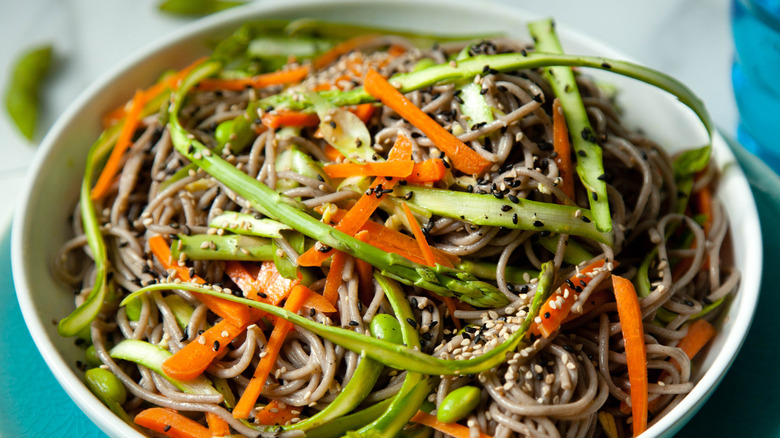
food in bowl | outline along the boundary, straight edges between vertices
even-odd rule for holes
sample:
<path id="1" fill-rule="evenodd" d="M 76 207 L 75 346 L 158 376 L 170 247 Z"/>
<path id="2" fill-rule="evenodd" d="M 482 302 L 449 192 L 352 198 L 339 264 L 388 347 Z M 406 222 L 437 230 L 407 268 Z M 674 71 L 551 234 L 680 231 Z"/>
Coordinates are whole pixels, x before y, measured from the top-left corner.
<path id="1" fill-rule="evenodd" d="M 77 231 L 58 259 L 62 279 L 79 286 L 76 311 L 59 322 L 61 334 L 88 338 L 86 384 L 121 418 L 158 434 L 194 436 L 212 434 L 338 436 L 354 431 L 362 435 L 426 435 L 434 429 L 453 436 L 636 435 L 673 408 L 692 387 L 691 359 L 714 334 L 713 320 L 740 279 L 721 249 L 729 228 L 721 205 L 711 197 L 718 178 L 706 145 L 672 157 L 647 137 L 624 125 L 612 98 L 615 90 L 570 67 L 595 67 L 644 80 L 676 95 L 712 130 L 706 111 L 685 87 L 663 74 L 627 62 L 562 54 L 551 21 L 530 24 L 537 46 L 501 37 L 440 39 L 303 21 L 249 23 L 217 46 L 213 54 L 163 78 L 105 117 L 106 130 L 90 151 L 74 227 Z"/>

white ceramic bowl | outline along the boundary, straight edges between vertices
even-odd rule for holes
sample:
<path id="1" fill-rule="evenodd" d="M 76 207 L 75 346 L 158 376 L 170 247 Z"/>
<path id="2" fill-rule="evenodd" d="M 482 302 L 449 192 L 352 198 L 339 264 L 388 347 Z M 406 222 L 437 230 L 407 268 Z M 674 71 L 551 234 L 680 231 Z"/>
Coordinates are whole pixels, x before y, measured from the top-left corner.
<path id="1" fill-rule="evenodd" d="M 206 53 L 205 42 L 228 34 L 245 20 L 262 17 L 271 18 L 313 17 L 333 21 L 363 23 L 444 33 L 504 32 L 527 39 L 526 22 L 540 17 L 517 10 L 484 2 L 441 0 L 422 2 L 414 0 L 364 2 L 356 0 L 288 0 L 284 2 L 259 2 L 209 17 L 188 26 L 140 52 L 104 76 L 85 91 L 60 118 L 44 140 L 31 169 L 14 222 L 12 241 L 13 276 L 22 312 L 36 345 L 57 379 L 76 404 L 105 432 L 112 437 L 141 437 L 139 433 L 116 418 L 84 385 L 75 363 L 83 357 L 83 351 L 69 339 L 60 338 L 52 321 L 66 316 L 74 307 L 72 293 L 52 276 L 48 269 L 58 250 L 70 234 L 68 218 L 75 204 L 88 148 L 100 133 L 100 115 L 127 100 L 135 89 L 149 85 L 164 70 L 185 65 Z M 723 172 L 719 197 L 729 211 L 735 262 L 744 275 L 738 294 L 728 307 L 717 337 L 700 359 L 694 378 L 698 382 L 693 390 L 674 410 L 646 432 L 643 437 L 671 436 L 692 416 L 711 394 L 736 356 L 750 325 L 758 297 L 762 263 L 758 216 L 748 183 L 721 137 L 715 137 L 714 157 Z M 593 72 L 620 86 L 620 104 L 625 109 L 628 123 L 641 127 L 656 140 L 673 151 L 702 144 L 705 138 L 703 129 L 694 116 L 673 98 L 651 87 L 607 73 Z M 628 58 L 589 38 L 567 29 L 558 29 L 564 46 L 569 53 L 595 54 L 624 59 Z"/>

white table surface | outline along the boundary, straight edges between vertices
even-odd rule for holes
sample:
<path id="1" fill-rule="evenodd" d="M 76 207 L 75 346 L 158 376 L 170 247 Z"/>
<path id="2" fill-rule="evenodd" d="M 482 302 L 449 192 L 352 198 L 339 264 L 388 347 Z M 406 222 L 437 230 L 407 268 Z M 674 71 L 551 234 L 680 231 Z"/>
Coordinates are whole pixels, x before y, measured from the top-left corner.
<path id="1" fill-rule="evenodd" d="M 54 121 L 86 86 L 130 54 L 193 20 L 162 14 L 156 8 L 157 0 L 0 0 L 3 12 L 0 17 L 0 85 L 4 92 L 13 62 L 25 49 L 37 44 L 53 43 L 56 53 L 56 61 L 45 87 L 38 129 L 34 142 L 29 142 L 18 133 L 4 110 L 0 114 L 0 231 L 4 230 L 26 171 L 35 153 L 37 144 Z M 537 13 L 555 17 L 556 21 L 593 36 L 649 66 L 667 72 L 688 84 L 707 104 L 716 124 L 728 133 L 733 133 L 737 120 L 736 109 L 730 83 L 730 68 L 733 50 L 729 20 L 729 0 L 681 0 L 675 1 L 641 0 L 592 0 L 585 2 L 570 0 L 531 0 L 525 1 L 495 0 Z"/>

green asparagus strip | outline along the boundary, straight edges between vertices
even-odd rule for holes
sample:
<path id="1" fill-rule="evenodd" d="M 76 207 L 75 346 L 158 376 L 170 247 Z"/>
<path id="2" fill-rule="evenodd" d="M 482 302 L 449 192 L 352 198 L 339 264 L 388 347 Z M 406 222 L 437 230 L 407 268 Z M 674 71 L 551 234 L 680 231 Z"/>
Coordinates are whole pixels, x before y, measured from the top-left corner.
<path id="1" fill-rule="evenodd" d="M 461 262 L 455 267 L 479 278 L 496 280 L 497 265 L 494 263 L 482 261 L 465 259 L 461 259 Z M 539 276 L 539 271 L 535 270 L 523 269 L 511 266 L 507 266 L 504 273 L 506 282 L 523 284 L 527 283 L 526 276 L 533 278 Z"/>
<path id="2" fill-rule="evenodd" d="M 564 262 L 571 264 L 576 265 L 586 261 L 591 260 L 594 256 L 581 245 L 575 241 L 571 239 L 567 240 L 563 258 Z M 547 250 L 554 254 L 556 253 L 558 242 L 558 236 L 554 235 L 549 235 L 551 236 L 539 237 L 538 242 Z"/>
<path id="3" fill-rule="evenodd" d="M 178 295 L 170 294 L 163 298 L 173 313 L 179 327 L 183 330 L 186 328 L 190 321 L 193 313 L 195 309 L 183 298 Z"/>
<path id="4" fill-rule="evenodd" d="M 257 218 L 250 214 L 235 212 L 226 212 L 215 217 L 210 221 L 209 226 L 215 228 L 220 228 L 237 234 L 261 237 L 276 238 L 281 238 L 280 230 L 288 230 L 291 228 L 274 220 L 263 218 Z"/>
<path id="5" fill-rule="evenodd" d="M 306 438 L 338 438 L 344 436 L 348 431 L 355 430 L 377 419 L 381 414 L 385 412 L 394 399 L 390 398 L 375 404 L 360 411 L 331 420 L 329 423 L 321 425 L 311 430 L 306 433 Z"/>
<path id="6" fill-rule="evenodd" d="M 190 260 L 224 260 L 247 261 L 272 261 L 275 251 L 272 241 L 269 239 L 251 236 L 237 235 L 213 235 L 203 234 L 201 235 L 178 235 L 176 240 L 172 242 L 171 254 L 174 259 L 178 260 L 181 254 L 185 254 Z"/>
<path id="7" fill-rule="evenodd" d="M 612 226 L 606 184 L 603 179 L 604 171 L 601 148 L 597 143 L 594 131 L 590 124 L 572 69 L 568 67 L 557 66 L 544 68 L 544 75 L 550 83 L 555 94 L 560 101 L 572 139 L 572 146 L 577 155 L 576 171 L 587 190 L 589 203 L 595 219 L 595 224 L 600 231 L 607 232 L 612 231 Z M 528 25 L 531 34 L 534 39 L 537 51 L 559 54 L 564 53 L 555 31 L 553 21 L 549 19 L 532 22 Z"/>
<path id="8" fill-rule="evenodd" d="M 408 185 L 396 187 L 394 196 L 408 198 L 407 202 L 424 208 L 436 215 L 458 219 L 477 225 L 499 226 L 508 228 L 578 235 L 607 244 L 612 244 L 612 234 L 599 231 L 593 223 L 591 212 L 575 206 L 567 206 L 518 198 L 511 200 L 503 198 L 499 199 L 492 195 L 461 192 Z"/>
<path id="9" fill-rule="evenodd" d="M 446 360 L 436 358 L 409 347 L 403 346 L 337 327 L 325 326 L 278 307 L 216 291 L 208 287 L 192 283 L 161 283 L 144 287 L 126 297 L 119 305 L 123 305 L 128 301 L 149 291 L 179 289 L 216 296 L 226 300 L 242 303 L 288 321 L 349 350 L 362 354 L 387 366 L 399 369 L 431 375 L 439 375 L 472 374 L 487 370 L 505 361 L 505 354 L 514 350 L 520 345 L 542 304 L 552 292 L 552 284 L 554 277 L 553 266 L 550 262 L 543 264 L 533 303 L 520 329 L 495 348 L 476 358 L 465 360 Z"/>
<path id="10" fill-rule="evenodd" d="M 108 353 L 112 358 L 130 361 L 136 363 L 143 365 L 167 380 L 177 388 L 183 392 L 190 394 L 219 394 L 206 377 L 200 376 L 192 380 L 187 381 L 183 381 L 171 378 L 164 373 L 162 369 L 162 363 L 173 355 L 167 350 L 147 342 L 138 340 L 125 339 L 112 348 Z"/>

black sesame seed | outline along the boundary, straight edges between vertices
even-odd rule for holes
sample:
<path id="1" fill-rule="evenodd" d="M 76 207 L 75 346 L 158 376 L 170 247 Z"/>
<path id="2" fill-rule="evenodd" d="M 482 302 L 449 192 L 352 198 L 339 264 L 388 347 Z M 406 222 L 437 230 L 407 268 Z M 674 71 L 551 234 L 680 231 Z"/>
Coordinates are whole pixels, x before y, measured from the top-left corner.
<path id="1" fill-rule="evenodd" d="M 581 220 L 586 223 L 590 223 L 591 221 L 590 219 L 585 216 L 583 216 L 582 215 Z"/>
<path id="2" fill-rule="evenodd" d="M 267 299 L 268 298 L 267 294 L 263 292 L 259 292 L 258 295 L 259 296 L 264 299 Z"/>
<path id="3" fill-rule="evenodd" d="M 322 253 L 326 253 L 330 251 L 332 248 L 332 247 L 325 245 L 321 245 L 318 249 L 318 251 Z"/>
<path id="4" fill-rule="evenodd" d="M 512 203 L 517 204 L 519 203 L 519 199 L 517 196 L 510 194 L 506 196 Z"/>
<path id="5" fill-rule="evenodd" d="M 534 101 L 539 102 L 537 103 L 542 103 L 544 99 L 543 98 L 541 94 L 537 94 L 532 97 Z"/>
<path id="6" fill-rule="evenodd" d="M 315 316 L 317 312 L 315 308 L 311 308 L 310 311 L 310 316 L 313 317 Z"/>
<path id="7" fill-rule="evenodd" d="M 347 323 L 351 326 L 357 326 L 360 324 L 356 321 L 352 320 Z"/>
<path id="8" fill-rule="evenodd" d="M 609 64 L 610 63 L 604 62 L 600 65 L 604 68 L 606 69 L 610 69 L 613 67 Z"/>
<path id="9" fill-rule="evenodd" d="M 335 129 L 337 126 L 336 122 L 335 121 L 331 121 L 330 120 L 329 125 L 332 126 L 330 127 Z"/>
<path id="10" fill-rule="evenodd" d="M 573 289 L 574 288 L 574 284 L 571 279 L 566 279 L 565 282 L 569 287 Z"/>
<path id="11" fill-rule="evenodd" d="M 586 157 L 587 155 L 587 153 L 583 150 L 579 150 L 577 153 L 578 155 L 582 157 Z"/>
<path id="12" fill-rule="evenodd" d="M 450 169 L 451 167 L 451 166 L 448 161 L 449 160 L 442 160 L 442 164 L 443 164 L 445 168 Z"/>
<path id="13" fill-rule="evenodd" d="M 532 224 L 536 227 L 543 227 L 544 225 L 544 223 L 538 220 L 537 220 Z"/>
<path id="14" fill-rule="evenodd" d="M 607 177 L 606 178 L 606 174 L 603 174 L 596 178 L 602 181 L 605 181 Z"/>
<path id="15" fill-rule="evenodd" d="M 518 217 L 517 213 L 514 213 L 512 217 L 512 221 L 514 225 L 517 225 L 518 223 Z"/>
<path id="16" fill-rule="evenodd" d="M 503 193 L 499 192 L 494 192 L 493 194 L 495 198 L 499 199 L 503 199 L 504 195 Z"/>
<path id="17" fill-rule="evenodd" d="M 549 319 L 551 316 L 550 312 L 545 312 L 544 317 L 544 318 Z"/>
<path id="18" fill-rule="evenodd" d="M 411 297 L 410 300 L 412 307 L 417 308 L 419 303 L 418 304 L 418 300 L 414 297 Z"/>
<path id="19" fill-rule="evenodd" d="M 417 324 L 415 320 L 411 318 L 407 318 L 407 322 L 414 328 L 416 329 L 417 328 Z"/>
<path id="20" fill-rule="evenodd" d="M 507 212 L 513 209 L 512 208 L 512 207 L 508 205 L 503 205 L 501 208 L 501 209 L 503 212 Z"/>
<path id="21" fill-rule="evenodd" d="M 596 192 L 592 192 L 592 197 L 594 201 L 597 201 L 598 199 L 598 194 Z"/>
<path id="22" fill-rule="evenodd" d="M 220 349 L 220 345 L 219 341 L 214 341 L 213 345 L 213 349 L 214 351 L 218 351 Z"/>
<path id="23" fill-rule="evenodd" d="M 429 329 L 433 329 L 438 323 L 438 321 L 433 321 L 428 325 Z"/>

